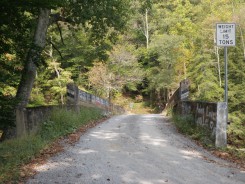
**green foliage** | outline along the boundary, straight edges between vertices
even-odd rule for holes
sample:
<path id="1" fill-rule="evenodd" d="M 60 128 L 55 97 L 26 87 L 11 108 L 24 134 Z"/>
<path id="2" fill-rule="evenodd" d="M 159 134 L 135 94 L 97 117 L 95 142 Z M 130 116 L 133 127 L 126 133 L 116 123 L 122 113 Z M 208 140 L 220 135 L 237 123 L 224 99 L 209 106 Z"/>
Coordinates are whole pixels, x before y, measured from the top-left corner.
<path id="1" fill-rule="evenodd" d="M 7 97 L 2 95 L 0 95 L 0 126 L 0 130 L 3 130 L 5 134 L 5 132 L 8 127 L 15 126 L 14 124 L 15 120 L 14 112 L 14 108 L 16 101 L 16 100 L 10 97 L 11 96 Z"/>
<path id="2" fill-rule="evenodd" d="M 34 87 L 32 91 L 31 97 L 29 102 L 28 107 L 32 107 L 44 105 L 49 104 L 45 102 L 47 101 L 44 96 L 40 91 L 41 89 L 37 87 Z"/>
<path id="3" fill-rule="evenodd" d="M 0 100 L 1 98 L 0 105 L 4 111 L 1 110 L 1 117 L 7 119 L 9 117 L 2 117 L 8 114 L 2 115 L 7 112 L 3 109 L 15 105 L 12 102 L 15 95 L 16 91 L 20 78 L 21 71 L 23 68 L 24 63 L 23 61 L 26 56 L 26 52 L 28 51 L 28 47 L 31 43 L 32 35 L 33 21 L 35 18 L 32 14 L 25 12 L 25 8 L 17 6 L 16 2 L 6 1 L 4 0 L 0 2 L 0 38 Z M 5 121 L 0 121 L 2 126 L 2 124 L 6 125 L 9 124 Z M 9 100 L 9 104 L 5 104 L 7 100 Z M 12 115 L 14 113 L 11 111 Z"/>
<path id="4" fill-rule="evenodd" d="M 190 65 L 189 73 L 188 75 L 192 82 L 191 85 L 192 95 L 192 99 L 196 99 L 206 101 L 221 101 L 223 96 L 223 90 L 224 89 L 219 86 L 218 77 L 214 66 L 214 62 L 210 57 L 210 55 L 206 54 L 201 54 L 196 56 L 196 58 L 193 58 L 193 62 Z"/>
<path id="5" fill-rule="evenodd" d="M 19 139 L 9 140 L 8 140 L 0 144 L 0 183 L 6 183 L 11 179 L 15 180 L 19 177 L 20 171 L 20 166 L 25 163 L 31 160 L 35 156 L 36 156 L 39 151 L 45 147 L 45 142 L 39 137 L 41 136 L 29 136 L 27 137 Z"/>
<path id="6" fill-rule="evenodd" d="M 180 116 L 173 114 L 171 115 L 173 115 L 173 119 L 175 124 L 179 130 L 183 133 L 188 135 L 192 135 L 195 131 L 196 126 L 194 122 L 194 120 L 192 116 Z"/>
<path id="7" fill-rule="evenodd" d="M 144 73 L 137 61 L 135 54 L 131 50 L 135 49 L 130 45 L 118 45 L 120 44 L 114 46 L 112 50 L 109 53 L 109 61 L 106 63 L 94 63 L 94 66 L 90 68 L 90 70 L 88 73 L 88 80 L 92 85 L 95 92 L 101 96 L 107 98 L 111 98 L 111 95 L 115 94 L 121 91 L 125 87 L 131 90 L 136 90 L 136 87 L 142 80 Z"/>
<path id="8" fill-rule="evenodd" d="M 79 24 L 82 24 L 85 28 L 91 32 L 91 36 L 92 40 L 98 43 L 108 34 L 109 28 L 113 28 L 115 30 L 122 30 L 127 20 L 128 14 L 128 6 L 129 0 L 119 0 L 121 1 L 115 0 L 106 1 L 88 0 L 79 0 L 75 1 L 71 0 L 69 2 L 69 7 L 66 12 L 68 16 L 72 16 L 74 21 Z M 116 34 L 111 34 L 112 38 Z"/>
<path id="9" fill-rule="evenodd" d="M 150 46 L 149 52 L 156 52 L 157 56 L 154 64 L 150 63 L 151 67 L 149 70 L 149 74 L 148 78 L 150 82 L 150 87 L 154 89 L 161 89 L 168 88 L 173 89 L 174 87 L 175 89 L 178 84 L 176 85 L 174 77 L 175 77 L 175 67 L 178 57 L 180 57 L 181 53 L 179 52 L 180 44 L 182 41 L 182 37 L 178 36 L 163 34 L 164 35 L 159 35 L 152 38 L 152 42 Z"/>
<path id="10" fill-rule="evenodd" d="M 24 61 L 27 55 L 28 50 L 34 48 L 33 39 L 37 23 L 37 17 L 40 8 L 51 9 L 55 9 L 51 12 L 57 15 L 51 15 L 52 22 L 55 18 L 59 17 L 59 23 L 57 23 L 61 29 L 54 29 L 53 24 L 49 25 L 55 30 L 53 35 L 57 35 L 58 32 L 62 33 L 62 27 L 63 28 L 75 31 L 82 28 L 87 34 L 81 34 L 76 49 L 75 57 L 70 57 L 63 62 L 62 63 L 62 68 L 66 68 L 64 62 L 71 61 L 66 70 L 63 74 L 71 71 L 73 79 L 78 79 L 79 73 L 78 67 L 83 70 L 87 65 L 91 65 L 92 62 L 91 55 L 95 58 L 102 57 L 106 58 L 107 56 L 106 52 L 110 44 L 108 40 L 115 41 L 118 33 L 124 26 L 127 19 L 127 9 L 128 1 L 97 1 L 49 0 L 40 1 L 34 0 L 19 0 L 21 1 L 13 0 L 8 1 L 4 0 L 0 2 L 1 17 L 0 18 L 1 23 L 0 34 L 0 71 L 3 76 L 0 80 L 0 86 L 2 87 L 3 82 L 9 81 L 8 85 L 3 85 L 5 89 L 11 87 L 16 89 L 19 84 L 20 78 L 20 73 L 27 70 L 22 69 L 28 66 Z M 42 67 L 44 64 L 43 59 L 45 58 L 39 56 L 42 49 L 38 49 L 38 56 L 32 59 L 38 67 Z M 64 93 L 63 86 L 58 89 L 57 85 L 50 90 L 54 93 Z M 42 94 L 38 98 L 33 100 L 34 103 L 38 104 L 42 102 L 46 94 Z M 69 51 L 66 55 L 72 55 L 73 42 L 69 42 Z M 85 53 L 81 53 L 81 45 L 88 45 L 88 47 L 82 47 L 84 52 Z M 74 35 L 69 35 L 65 38 L 68 40 Z M 61 79 L 59 79 L 58 83 L 62 83 Z M 68 45 L 65 51 L 68 51 Z M 92 44 L 88 44 L 88 42 L 92 42 Z M 39 86 L 37 87 L 41 88 L 44 86 Z M 80 41 L 85 38 L 85 41 Z M 73 40 L 78 38 L 74 37 Z M 57 84 L 57 82 L 52 81 Z"/>
<path id="11" fill-rule="evenodd" d="M 239 130 L 243 130 L 244 118 L 239 115 L 244 113 L 245 94 L 244 90 L 245 86 L 244 37 L 245 29 L 244 2 L 240 0 L 231 1 L 227 0 L 214 0 L 211 4 L 209 0 L 187 0 L 149 1 L 137 0 L 133 1 L 125 0 L 46 0 L 42 1 L 34 0 L 1 0 L 0 5 L 0 58 L 0 99 L 14 98 L 21 74 L 25 65 L 25 59 L 29 48 L 33 47 L 32 40 L 37 22 L 38 8 L 53 8 L 53 13 L 61 15 L 64 20 L 58 22 L 59 28 L 54 24 L 50 25 L 48 32 L 48 44 L 42 57 L 46 64 L 38 61 L 39 67 L 31 98 L 31 105 L 52 104 L 64 103 L 63 96 L 65 92 L 65 83 L 73 81 L 87 90 L 91 90 L 108 97 L 108 88 L 113 87 L 117 91 L 121 89 L 126 89 L 150 99 L 152 106 L 162 101 L 166 102 L 181 80 L 188 77 L 191 81 L 191 99 L 210 101 L 223 101 L 224 76 L 223 49 L 214 47 L 215 22 L 236 22 L 237 28 L 237 46 L 229 49 L 229 112 L 232 114 L 236 113 L 239 120 L 231 120 L 235 123 L 231 126 L 232 144 L 237 139 L 243 139 Z M 111 86 L 98 87 L 89 81 L 89 73 L 97 61 L 106 65 L 108 75 L 111 74 Z M 146 25 L 148 25 L 149 47 L 146 48 Z M 118 62 L 118 57 L 123 57 L 124 62 Z M 0 105 L 4 107 L 5 101 L 1 100 Z M 131 78 L 144 80 L 133 81 Z M 56 72 L 53 60 L 57 65 Z M 148 18 L 146 23 L 146 9 Z M 59 36 L 61 31 L 63 39 Z M 52 51 L 52 57 L 48 53 Z M 60 75 L 58 78 L 57 70 Z"/>
<path id="12" fill-rule="evenodd" d="M 0 5 L 7 6 L 18 7 L 27 9 L 32 10 L 30 9 L 45 8 L 56 8 L 60 6 L 64 6 L 67 2 L 67 0 L 45 0 L 41 1 L 37 0 L 2 0 L 0 4 Z"/>
<path id="13" fill-rule="evenodd" d="M 5 141 L 0 144 L 0 183 L 17 182 L 20 176 L 20 169 L 22 165 L 27 163 L 30 161 L 40 153 L 40 151 L 48 147 L 54 140 L 58 138 L 66 135 L 73 132 L 82 125 L 84 125 L 92 121 L 100 119 L 102 117 L 101 110 L 93 108 L 89 108 L 83 107 L 80 112 L 69 111 L 62 109 L 58 109 L 53 112 L 49 120 L 43 123 L 41 130 L 35 135 L 29 135 L 20 139 L 14 139 Z"/>
<path id="14" fill-rule="evenodd" d="M 101 110 L 97 109 L 89 108 L 82 108 L 78 114 L 77 112 L 70 110 L 60 109 L 54 110 L 49 119 L 43 123 L 42 130 L 41 128 L 40 134 L 42 138 L 49 141 L 73 132 L 80 126 L 90 121 L 98 119 L 102 117 L 102 115 Z"/>
<path id="15" fill-rule="evenodd" d="M 231 122 L 231 123 L 228 127 L 228 143 L 235 147 L 240 148 L 245 148 L 245 117 L 244 112 L 240 111 L 235 111 L 231 113 L 229 118 Z M 244 107 L 241 108 L 244 109 Z"/>
<path id="16" fill-rule="evenodd" d="M 194 119 L 191 115 L 189 116 L 185 116 L 173 115 L 173 119 L 174 123 L 180 132 L 184 134 L 189 136 L 193 139 L 201 142 L 204 146 L 209 147 L 214 147 L 214 137 L 212 137 L 210 132 L 207 128 L 199 126 L 195 124 Z"/>

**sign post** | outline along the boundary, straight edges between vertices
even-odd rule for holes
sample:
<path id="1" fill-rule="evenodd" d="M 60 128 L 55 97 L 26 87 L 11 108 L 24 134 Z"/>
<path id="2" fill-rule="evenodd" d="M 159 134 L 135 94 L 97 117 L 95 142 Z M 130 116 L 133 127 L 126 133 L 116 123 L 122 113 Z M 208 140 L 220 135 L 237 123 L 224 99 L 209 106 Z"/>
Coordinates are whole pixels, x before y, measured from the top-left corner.
<path id="1" fill-rule="evenodd" d="M 228 122 L 228 60 L 227 55 L 228 51 L 227 47 L 234 46 L 236 45 L 235 34 L 235 30 L 236 26 L 235 23 L 217 23 L 216 26 L 216 45 L 219 47 L 224 47 L 224 52 L 225 70 L 225 91 L 224 100 L 226 103 L 227 108 L 226 115 L 226 122 Z"/>

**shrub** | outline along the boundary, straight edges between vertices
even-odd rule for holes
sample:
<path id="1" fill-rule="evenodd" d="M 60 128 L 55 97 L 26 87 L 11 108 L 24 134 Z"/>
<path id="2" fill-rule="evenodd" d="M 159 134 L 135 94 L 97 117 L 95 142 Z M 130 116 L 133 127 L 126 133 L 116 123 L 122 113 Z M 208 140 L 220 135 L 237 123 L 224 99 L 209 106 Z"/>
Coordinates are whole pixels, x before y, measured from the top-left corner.
<path id="1" fill-rule="evenodd" d="M 214 139 L 211 135 L 211 133 L 208 129 L 208 128 L 197 125 L 195 123 L 193 116 L 190 115 L 186 116 L 173 115 L 173 119 L 174 123 L 179 131 L 184 134 L 190 136 L 192 139 L 200 141 L 204 146 L 210 147 L 214 147 Z"/>
<path id="2" fill-rule="evenodd" d="M 238 148 L 245 148 L 245 115 L 240 112 L 241 111 L 238 111 L 231 113 L 229 119 L 231 120 L 231 124 L 228 127 L 228 132 L 227 130 L 228 136 L 228 142 L 229 144 Z"/>
<path id="3" fill-rule="evenodd" d="M 35 135 L 29 135 L 20 139 L 14 139 L 5 141 L 0 144 L 0 183 L 7 183 L 10 181 L 18 180 L 20 173 L 21 164 L 22 165 L 28 162 L 33 158 L 39 154 L 41 150 L 48 146 L 52 141 L 58 138 L 66 135 L 75 131 L 79 127 L 88 123 L 93 120 L 96 120 L 102 117 L 101 110 L 93 108 L 84 107 L 81 111 L 77 112 L 69 110 L 61 109 L 57 109 L 52 112 L 50 118 L 46 121 L 43 124 L 40 131 Z"/>

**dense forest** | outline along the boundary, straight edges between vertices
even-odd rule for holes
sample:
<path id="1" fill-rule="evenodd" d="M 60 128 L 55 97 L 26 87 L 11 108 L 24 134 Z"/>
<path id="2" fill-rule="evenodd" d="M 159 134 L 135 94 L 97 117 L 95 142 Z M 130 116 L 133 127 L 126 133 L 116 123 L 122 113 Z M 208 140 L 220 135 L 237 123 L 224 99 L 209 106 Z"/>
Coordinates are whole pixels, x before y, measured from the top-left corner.
<path id="1" fill-rule="evenodd" d="M 92 93 L 111 100 L 123 94 L 131 94 L 148 100 L 153 106 L 157 102 L 166 103 L 169 97 L 178 86 L 181 80 L 189 78 L 191 82 L 191 99 L 206 101 L 224 101 L 224 55 L 223 48 L 215 46 L 215 27 L 217 22 L 231 22 L 236 23 L 236 46 L 228 48 L 229 68 L 228 78 L 229 82 L 229 115 L 231 123 L 229 127 L 229 137 L 233 144 L 245 147 L 245 36 L 245 4 L 243 0 L 170 0 L 166 1 L 154 0 L 51 0 L 1 0 L 0 5 L 0 107 L 0 130 L 13 125 L 12 109 L 20 107 L 44 105 L 65 104 L 66 84 L 73 82 L 81 88 Z"/>

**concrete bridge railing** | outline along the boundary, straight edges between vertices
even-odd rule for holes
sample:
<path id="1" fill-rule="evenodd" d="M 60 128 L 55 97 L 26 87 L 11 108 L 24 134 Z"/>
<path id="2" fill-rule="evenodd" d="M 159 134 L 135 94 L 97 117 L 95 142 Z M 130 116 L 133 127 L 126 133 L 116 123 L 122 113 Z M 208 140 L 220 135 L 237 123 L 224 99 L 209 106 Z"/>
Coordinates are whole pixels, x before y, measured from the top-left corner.
<path id="1" fill-rule="evenodd" d="M 193 117 L 195 124 L 199 125 L 209 130 L 212 137 L 215 141 L 215 146 L 218 147 L 226 147 L 227 145 L 227 124 L 226 119 L 227 119 L 226 115 L 227 105 L 225 102 L 207 102 L 193 101 L 187 100 L 186 92 L 188 95 L 189 93 L 186 86 L 184 86 L 184 90 L 180 88 L 183 87 L 183 81 L 180 86 L 171 98 L 167 106 L 167 108 L 172 108 L 173 113 L 183 116 L 189 116 Z M 185 98 L 182 97 L 183 93 L 185 97 Z M 188 84 L 190 83 L 188 82 L 184 82 Z M 185 94 L 182 92 L 185 91 Z"/>
<path id="2" fill-rule="evenodd" d="M 20 137 L 31 134 L 36 133 L 39 129 L 41 125 L 47 118 L 54 109 L 64 109 L 69 110 L 73 109 L 78 111 L 85 106 L 86 107 L 94 107 L 101 108 L 105 113 L 111 113 L 111 112 L 119 114 L 124 113 L 125 111 L 122 107 L 114 104 L 110 103 L 106 100 L 88 93 L 81 90 L 76 86 L 72 84 L 67 86 L 67 105 L 57 106 L 47 106 L 31 107 L 20 109 L 16 109 L 15 113 L 16 115 L 16 125 L 15 136 Z"/>
<path id="3" fill-rule="evenodd" d="M 196 125 L 202 126 L 210 131 L 210 135 L 214 138 L 216 147 L 226 147 L 227 143 L 227 135 L 226 131 L 227 127 L 226 118 L 226 103 L 224 102 L 213 102 L 215 103 L 208 102 L 186 101 L 180 101 L 178 105 L 178 110 L 175 112 L 182 116 L 192 116 L 194 121 Z"/>
<path id="4" fill-rule="evenodd" d="M 94 106 L 101 108 L 108 112 L 112 112 L 118 114 L 125 113 L 125 109 L 118 105 L 111 103 L 107 100 L 91 94 L 79 89 L 76 85 L 72 84 L 68 84 L 70 85 L 67 85 L 67 99 L 69 104 L 75 105 L 79 105 Z"/>

